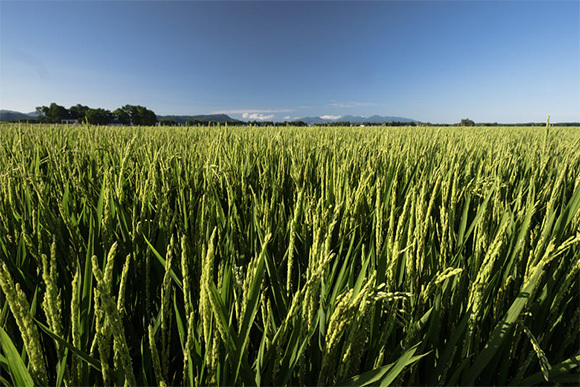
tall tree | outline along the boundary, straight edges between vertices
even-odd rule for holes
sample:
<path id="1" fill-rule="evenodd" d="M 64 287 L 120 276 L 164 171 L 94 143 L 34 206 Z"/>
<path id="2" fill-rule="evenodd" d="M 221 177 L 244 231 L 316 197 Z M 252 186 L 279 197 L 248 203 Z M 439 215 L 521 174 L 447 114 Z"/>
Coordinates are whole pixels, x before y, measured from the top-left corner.
<path id="1" fill-rule="evenodd" d="M 132 117 L 133 125 L 152 126 L 156 124 L 157 120 L 156 114 L 152 111 L 142 106 L 137 105 L 133 107 Z"/>
<path id="2" fill-rule="evenodd" d="M 70 118 L 79 120 L 80 122 L 85 121 L 86 117 L 86 113 L 90 108 L 87 106 L 79 104 L 72 106 L 69 109 Z"/>
<path id="3" fill-rule="evenodd" d="M 105 125 L 111 122 L 112 118 L 112 114 L 110 111 L 100 108 L 96 109 L 88 109 L 85 116 L 88 123 L 98 125 Z"/>
<path id="4" fill-rule="evenodd" d="M 116 109 L 112 113 L 113 117 L 118 119 L 121 124 L 126 125 L 130 125 L 131 123 L 131 114 L 130 109 L 126 109 L 124 108 L 130 105 L 126 105 L 125 107 Z"/>
<path id="5" fill-rule="evenodd" d="M 143 106 L 137 105 L 127 105 L 115 110 L 113 113 L 114 116 L 118 118 L 121 123 L 125 124 L 136 125 L 151 126 L 156 124 L 157 120 L 156 114 L 152 111 Z"/>
<path id="6" fill-rule="evenodd" d="M 70 118 L 69 111 L 63 106 L 61 106 L 53 102 L 48 106 L 42 106 L 36 107 L 36 112 L 42 116 L 39 120 L 43 122 L 52 123 L 60 123 L 61 120 Z"/>
<path id="7" fill-rule="evenodd" d="M 460 125 L 463 126 L 475 126 L 475 122 L 467 118 L 466 119 L 462 119 Z"/>

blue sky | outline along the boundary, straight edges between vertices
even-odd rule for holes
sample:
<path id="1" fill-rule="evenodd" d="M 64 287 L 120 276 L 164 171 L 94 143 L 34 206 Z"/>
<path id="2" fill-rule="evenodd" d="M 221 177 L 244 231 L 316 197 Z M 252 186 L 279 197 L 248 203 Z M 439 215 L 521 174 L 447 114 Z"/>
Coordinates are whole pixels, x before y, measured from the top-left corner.
<path id="1" fill-rule="evenodd" d="M 77 103 L 113 110 L 125 104 L 143 105 L 162 115 L 225 113 L 235 118 L 281 120 L 307 116 L 382 115 L 406 117 L 428 122 L 453 123 L 467 117 L 479 122 L 515 122 L 544 121 L 549 113 L 554 121 L 580 121 L 580 1 L 407 1 L 335 2 L 257 1 L 0 1 L 0 108 L 28 112 L 52 102 L 68 107 Z"/>

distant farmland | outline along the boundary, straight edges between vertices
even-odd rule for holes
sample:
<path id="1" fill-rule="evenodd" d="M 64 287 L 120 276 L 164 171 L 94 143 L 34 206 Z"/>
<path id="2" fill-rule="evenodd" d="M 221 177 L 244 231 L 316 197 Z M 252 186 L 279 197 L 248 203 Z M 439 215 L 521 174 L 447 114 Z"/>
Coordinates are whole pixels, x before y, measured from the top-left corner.
<path id="1" fill-rule="evenodd" d="M 390 385 L 492 385 L 577 384 L 580 359 L 580 128 L 425 127 L 321 128 L 269 127 L 114 127 L 8 124 L 0 126 L 0 383 L 4 385 Z"/>

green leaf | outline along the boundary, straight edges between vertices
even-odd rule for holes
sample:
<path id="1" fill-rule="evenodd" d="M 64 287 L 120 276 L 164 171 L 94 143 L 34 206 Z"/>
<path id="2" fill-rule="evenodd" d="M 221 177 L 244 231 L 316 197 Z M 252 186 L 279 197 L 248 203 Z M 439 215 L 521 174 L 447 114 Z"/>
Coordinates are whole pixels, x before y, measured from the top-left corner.
<path id="1" fill-rule="evenodd" d="M 260 297 L 260 289 L 262 282 L 265 257 L 267 253 L 266 248 L 271 236 L 269 233 L 265 238 L 259 258 L 256 270 L 256 274 L 251 285 L 244 316 L 240 330 L 236 339 L 236 351 L 234 356 L 235 372 L 235 376 L 234 380 L 237 381 L 243 357 L 243 353 L 249 339 L 249 335 L 253 322 L 258 311 L 258 304 Z M 250 382 L 256 380 L 253 377 Z"/>
<path id="2" fill-rule="evenodd" d="M 32 378 L 20 356 L 19 352 L 8 335 L 1 326 L 0 329 L 0 344 L 8 362 L 8 366 L 15 385 L 20 386 L 34 386 L 35 384 Z"/>
<path id="3" fill-rule="evenodd" d="M 580 354 L 578 354 L 554 366 L 553 365 L 550 371 L 550 383 L 556 384 L 557 383 L 564 383 L 568 376 L 572 376 L 576 382 L 579 380 L 578 371 L 572 371 L 580 366 Z M 545 382 L 543 372 L 540 371 L 520 381 L 510 383 L 510 385 L 533 385 Z"/>
<path id="4" fill-rule="evenodd" d="M 11 385 L 9 384 L 11 383 L 0 374 L 0 385 L 7 386 Z"/>
<path id="5" fill-rule="evenodd" d="M 166 265 L 166 261 L 153 246 L 145 236 L 144 234 L 143 237 L 146 242 L 156 257 L 163 267 L 164 269 Z M 181 290 L 183 290 L 182 282 L 181 281 L 177 276 L 172 268 L 170 268 L 170 274 L 173 279 L 177 285 L 180 289 Z"/>
<path id="6" fill-rule="evenodd" d="M 67 369 L 67 367 L 68 349 L 65 349 L 63 356 L 59 361 L 57 365 L 57 379 L 56 386 L 59 387 L 63 385 L 63 381 L 65 373 Z"/>
<path id="7" fill-rule="evenodd" d="M 214 283 L 210 281 L 208 289 L 209 291 L 210 302 L 212 309 L 214 317 L 218 320 L 217 324 L 221 324 L 224 329 L 229 328 L 223 333 L 228 336 L 223 338 L 224 342 L 229 351 L 230 350 L 236 351 L 236 341 L 232 334 L 232 329 L 228 322 L 227 313 L 225 306 L 217 289 Z"/>
<path id="8" fill-rule="evenodd" d="M 471 309 L 468 309 L 454 331 L 450 338 L 446 341 L 445 346 L 438 360 L 438 364 L 430 379 L 429 384 L 434 385 L 442 382 L 437 379 L 440 377 L 447 366 L 451 367 L 452 364 L 449 364 L 453 359 L 458 348 L 457 344 L 460 339 L 464 337 L 470 316 Z"/>
<path id="9" fill-rule="evenodd" d="M 264 261 L 270 282 L 275 303 L 275 307 L 279 314 L 284 315 L 287 311 L 287 302 L 284 289 L 281 283 L 279 273 L 274 261 L 267 252 L 262 252 L 261 255 L 265 255 L 263 259 L 259 258 Z"/>
<path id="10" fill-rule="evenodd" d="M 574 217 L 580 210 L 580 188 L 577 188 L 570 199 L 565 209 L 561 213 L 557 220 L 554 228 L 554 232 L 557 240 L 561 239 L 563 233 Z"/>
<path id="11" fill-rule="evenodd" d="M 491 334 L 489 339 L 484 348 L 477 357 L 472 367 L 464 375 L 462 384 L 467 385 L 474 385 L 477 378 L 485 369 L 496 354 L 498 350 L 511 335 L 512 329 L 515 322 L 516 322 L 529 299 L 529 296 L 534 288 L 539 277 L 543 269 L 543 263 L 541 263 L 534 275 L 513 303 L 504 317 L 496 326 Z"/>
<path id="12" fill-rule="evenodd" d="M 416 344 L 416 345 L 405 352 L 388 372 L 381 379 L 379 385 L 382 387 L 389 386 L 394 381 L 397 376 L 403 372 L 406 367 L 414 363 L 423 357 L 428 355 L 430 352 L 424 354 L 419 356 L 413 356 L 420 343 Z"/>
<path id="13" fill-rule="evenodd" d="M 107 174 L 104 174 L 99 196 L 97 203 L 96 211 L 97 217 L 97 222 L 100 226 L 102 219 L 104 204 L 104 199 L 106 188 L 107 178 Z"/>
<path id="14" fill-rule="evenodd" d="M 98 360 L 82 351 L 77 348 L 57 335 L 53 332 L 46 326 L 39 321 L 34 319 L 39 327 L 48 335 L 54 340 L 58 342 L 59 344 L 64 346 L 81 358 L 88 364 L 94 368 L 101 373 L 100 363 Z"/>
<path id="15" fill-rule="evenodd" d="M 361 387 L 369 385 L 378 385 L 379 380 L 393 367 L 395 363 L 391 363 L 391 364 L 378 368 L 350 378 L 336 385 L 339 386 L 343 386 L 348 387 L 355 386 L 359 386 Z"/>
<path id="16" fill-rule="evenodd" d="M 406 367 L 416 362 L 425 356 L 427 356 L 430 352 L 417 356 L 413 356 L 420 344 L 418 342 L 416 345 L 410 348 L 402 354 L 396 362 L 364 373 L 350 378 L 338 384 L 338 386 L 357 386 L 361 387 L 369 385 L 378 386 L 389 386 L 401 372 L 403 372 Z"/>
<path id="17" fill-rule="evenodd" d="M 186 338 L 185 329 L 177 304 L 176 294 L 174 291 L 173 295 L 174 307 L 177 327 L 181 345 L 182 351 L 185 349 Z M 186 318 L 186 323 L 187 321 L 187 316 Z"/>
<path id="18" fill-rule="evenodd" d="M 462 241 L 460 247 L 459 251 L 461 251 L 461 248 L 464 247 L 469 237 L 473 231 L 478 222 L 485 212 L 488 203 L 493 193 L 495 192 L 497 184 L 494 184 L 487 192 L 485 197 L 483 201 L 480 205 L 476 214 L 467 231 L 464 236 L 460 234 L 459 239 Z M 467 220 L 466 216 L 468 209 L 464 209 L 464 213 L 462 217 L 461 224 L 462 222 L 461 228 L 461 232 L 464 227 L 463 223 Z M 467 206 L 469 205 L 467 201 Z"/>

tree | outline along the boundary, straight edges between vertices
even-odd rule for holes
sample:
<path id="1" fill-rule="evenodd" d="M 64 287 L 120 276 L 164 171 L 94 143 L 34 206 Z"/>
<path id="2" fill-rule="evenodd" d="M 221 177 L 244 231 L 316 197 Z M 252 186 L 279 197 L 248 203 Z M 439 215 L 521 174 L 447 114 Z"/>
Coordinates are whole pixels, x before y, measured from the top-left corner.
<path id="1" fill-rule="evenodd" d="M 467 118 L 461 120 L 460 126 L 475 126 L 475 122 Z"/>
<path id="2" fill-rule="evenodd" d="M 113 117 L 118 119 L 121 124 L 126 125 L 130 125 L 131 123 L 131 118 L 130 109 L 126 109 L 124 108 L 129 106 L 131 105 L 126 105 L 125 107 L 116 109 L 116 110 L 112 112 Z"/>
<path id="3" fill-rule="evenodd" d="M 105 125 L 111 122 L 112 118 L 112 114 L 110 111 L 100 108 L 96 109 L 88 109 L 85 115 L 87 123 L 98 125 Z"/>
<path id="4" fill-rule="evenodd" d="M 156 114 L 152 111 L 142 106 L 138 105 L 126 105 L 121 108 L 117 109 L 113 112 L 114 116 L 119 119 L 120 122 L 127 125 L 135 125 L 152 126 L 156 124 L 157 120 Z"/>
<path id="5" fill-rule="evenodd" d="M 79 120 L 80 122 L 85 121 L 86 117 L 86 113 L 90 108 L 87 106 L 79 104 L 72 106 L 69 109 L 70 118 Z"/>
<path id="6" fill-rule="evenodd" d="M 50 123 L 60 123 L 61 120 L 70 118 L 69 111 L 63 106 L 61 106 L 53 102 L 49 107 L 43 106 L 36 107 L 36 112 L 40 115 L 39 120 L 43 122 Z"/>
<path id="7" fill-rule="evenodd" d="M 189 120 L 186 122 L 186 126 L 200 126 L 206 124 L 206 122 L 196 119 L 192 119 L 194 120 Z"/>
<path id="8" fill-rule="evenodd" d="M 156 114 L 152 111 L 142 106 L 137 105 L 133 107 L 134 109 L 131 116 L 133 125 L 148 126 L 152 126 L 156 124 L 157 120 Z"/>
<path id="9" fill-rule="evenodd" d="M 162 126 L 177 126 L 181 125 L 177 121 L 169 119 L 163 119 L 159 121 L 159 125 Z"/>

